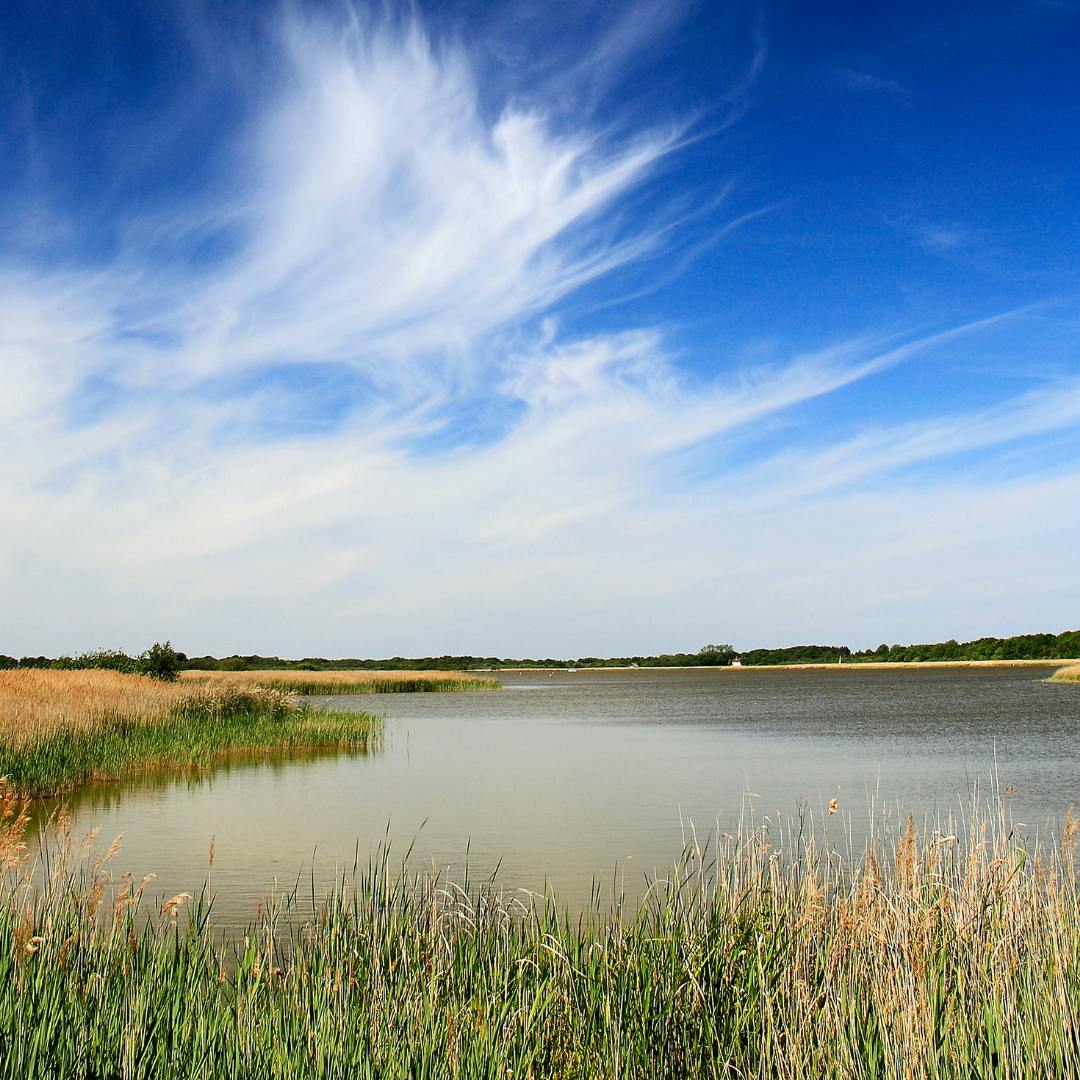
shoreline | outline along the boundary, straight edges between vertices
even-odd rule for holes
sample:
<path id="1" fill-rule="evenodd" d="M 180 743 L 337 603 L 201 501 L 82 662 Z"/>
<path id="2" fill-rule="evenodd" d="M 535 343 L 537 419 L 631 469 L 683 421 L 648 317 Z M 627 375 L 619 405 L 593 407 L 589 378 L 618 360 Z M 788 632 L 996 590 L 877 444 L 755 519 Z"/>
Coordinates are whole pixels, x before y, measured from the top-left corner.
<path id="1" fill-rule="evenodd" d="M 475 671 L 402 670 L 394 671 L 327 669 L 316 671 L 277 669 L 261 669 L 241 671 L 223 671 L 188 669 L 181 672 L 179 683 L 211 687 L 258 688 L 303 696 L 322 696 L 391 693 L 487 691 L 499 689 L 498 679 L 478 677 Z"/>
<path id="2" fill-rule="evenodd" d="M 1080 663 L 1080 658 L 1057 659 L 920 661 L 873 661 L 824 664 L 818 663 L 762 665 L 656 665 L 641 666 L 623 665 L 571 668 L 561 667 L 510 667 L 469 669 L 476 671 L 507 672 L 516 673 L 543 672 L 590 673 L 610 671 L 634 672 L 659 671 L 708 671 L 727 672 L 795 670 L 817 670 L 830 671 L 938 668 L 1029 667 L 1067 667 Z"/>
<path id="3" fill-rule="evenodd" d="M 201 768 L 223 757 L 329 747 L 366 753 L 381 737 L 382 721 L 369 713 L 313 708 L 293 702 L 287 695 L 252 687 L 156 681 L 146 676 L 98 669 L 27 671 L 0 674 L 0 803 L 9 796 L 32 801 L 61 795 L 90 783 L 122 780 L 148 770 Z"/>
<path id="4" fill-rule="evenodd" d="M 1080 664 L 1070 662 L 1067 666 L 1061 668 L 1047 681 L 1058 684 L 1075 684 L 1080 683 Z"/>

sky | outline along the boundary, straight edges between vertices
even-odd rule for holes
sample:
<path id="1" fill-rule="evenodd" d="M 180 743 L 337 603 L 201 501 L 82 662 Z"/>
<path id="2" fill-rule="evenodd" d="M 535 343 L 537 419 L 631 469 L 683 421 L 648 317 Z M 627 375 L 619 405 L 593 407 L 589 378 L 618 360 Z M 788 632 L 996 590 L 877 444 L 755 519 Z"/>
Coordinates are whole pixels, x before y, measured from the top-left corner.
<path id="1" fill-rule="evenodd" d="M 8 1 L 0 23 L 0 653 L 52 655 L 105 646 L 137 650 L 166 637 L 189 654 L 578 656 L 817 643 L 875 646 L 1080 627 L 1080 3 L 1058 0 L 962 3 L 531 2 L 419 4 Z"/>

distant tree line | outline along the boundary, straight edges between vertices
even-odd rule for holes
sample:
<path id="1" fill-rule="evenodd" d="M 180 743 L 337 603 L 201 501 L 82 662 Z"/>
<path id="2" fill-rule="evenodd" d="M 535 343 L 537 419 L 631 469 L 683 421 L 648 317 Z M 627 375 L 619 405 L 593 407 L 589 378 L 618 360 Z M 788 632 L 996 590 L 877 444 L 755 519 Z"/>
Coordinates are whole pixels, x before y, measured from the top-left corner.
<path id="1" fill-rule="evenodd" d="M 118 650 L 102 649 L 51 659 L 43 656 L 15 658 L 0 654 L 0 669 L 21 668 L 45 668 L 65 670 L 98 669 L 114 670 L 123 673 L 144 675 L 164 681 L 174 681 L 178 677 L 186 657 L 172 648 L 170 642 L 160 642 L 134 657 Z"/>
<path id="2" fill-rule="evenodd" d="M 739 655 L 743 663 L 749 665 L 815 664 L 845 662 L 852 656 L 851 648 L 840 645 L 799 645 L 790 647 L 771 649 L 751 649 Z"/>
<path id="3" fill-rule="evenodd" d="M 914 662 L 958 660 L 970 661 L 1046 659 L 1054 660 L 1080 658 L 1080 629 L 1056 634 L 1032 634 L 1001 638 L 985 637 L 962 643 L 952 640 L 943 643 L 904 645 L 881 644 L 874 650 L 867 649 L 851 655 L 854 661 L 891 661 Z"/>
<path id="4" fill-rule="evenodd" d="M 221 658 L 206 656 L 185 659 L 183 666 L 188 669 L 229 671 L 250 670 L 453 670 L 484 668 L 553 668 L 637 666 L 716 666 L 729 665 L 737 653 L 730 645 L 709 645 L 694 653 L 663 654 L 652 656 L 608 657 L 583 657 L 578 659 L 534 658 L 521 659 L 452 655 L 433 657 L 394 657 L 375 659 L 310 657 L 298 660 L 252 655 L 237 655 Z"/>
<path id="5" fill-rule="evenodd" d="M 298 660 L 253 655 L 218 658 L 208 656 L 186 659 L 184 667 L 206 670 L 244 670 L 277 669 L 321 670 L 406 669 L 455 670 L 482 668 L 559 668 L 729 666 L 737 657 L 746 665 L 813 664 L 847 662 L 962 660 L 1072 659 L 1080 657 L 1080 630 L 1053 634 L 1035 634 L 1001 638 L 981 638 L 966 643 L 948 642 L 919 645 L 882 645 L 877 648 L 854 651 L 846 645 L 802 645 L 771 649 L 760 648 L 739 652 L 729 644 L 704 644 L 699 651 L 613 657 L 545 658 L 509 658 L 454 655 L 371 659 L 310 657 Z"/>
<path id="6" fill-rule="evenodd" d="M 253 654 L 247 655 L 189 657 L 174 650 L 169 642 L 159 643 L 135 657 L 116 650 L 99 650 L 54 660 L 43 656 L 17 658 L 0 654 L 0 669 L 18 667 L 85 668 L 92 667 L 144 674 L 166 679 L 176 678 L 181 669 L 233 671 L 256 670 L 458 670 L 512 668 L 561 668 L 730 666 L 737 658 L 748 665 L 896 662 L 1019 660 L 1063 660 L 1080 658 L 1080 629 L 1056 634 L 1032 634 L 1001 638 L 985 637 L 962 643 L 953 640 L 929 644 L 897 645 L 882 644 L 875 649 L 854 651 L 844 645 L 801 645 L 772 649 L 753 649 L 738 653 L 730 644 L 709 644 L 692 653 L 683 652 L 644 656 L 517 659 L 460 655 L 366 659 L 309 657 L 298 660 Z"/>

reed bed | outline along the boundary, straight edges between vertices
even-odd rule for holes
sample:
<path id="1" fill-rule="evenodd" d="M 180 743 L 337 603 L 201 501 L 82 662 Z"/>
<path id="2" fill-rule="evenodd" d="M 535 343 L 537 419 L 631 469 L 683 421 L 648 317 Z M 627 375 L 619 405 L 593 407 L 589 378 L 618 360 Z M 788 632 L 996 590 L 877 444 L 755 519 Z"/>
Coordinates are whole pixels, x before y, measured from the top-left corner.
<path id="1" fill-rule="evenodd" d="M 377 693 L 477 691 L 498 689 L 500 685 L 497 679 L 450 671 L 308 671 L 286 670 L 246 671 L 191 671 L 182 673 L 182 681 L 222 686 L 260 688 L 297 695 L 345 695 Z"/>
<path id="2" fill-rule="evenodd" d="M 296 894 L 272 899 L 243 937 L 229 944 L 211 931 L 212 880 L 196 901 L 186 894 L 150 904 L 146 885 L 125 877 L 111 893 L 105 864 L 62 839 L 35 876 L 22 849 L 24 819 L 9 799 L 0 846 L 5 871 L 0 911 L 0 1077 L 156 1077 L 569 1078 L 935 1078 L 1038 1078 L 1080 1076 L 1080 924 L 1074 860 L 1078 823 L 1070 816 L 1054 842 L 1025 842 L 999 812 L 923 832 L 910 820 L 881 829 L 864 854 L 854 859 L 826 845 L 821 827 L 800 820 L 790 835 L 766 822 L 688 851 L 668 881 L 657 881 L 635 912 L 604 906 L 572 919 L 549 897 L 500 897 L 490 882 L 457 887 L 433 873 L 394 872 L 386 852 L 342 882 L 321 905 Z"/>
<path id="3" fill-rule="evenodd" d="M 16 670 L 0 671 L 0 775 L 23 795 L 38 797 L 55 794 L 89 781 L 118 779 L 147 768 L 203 766 L 220 754 L 333 746 L 365 750 L 378 736 L 379 720 L 366 714 L 305 709 L 279 692 L 244 686 L 165 683 L 142 676 L 103 670 Z"/>
<path id="4" fill-rule="evenodd" d="M 1050 678 L 1049 682 L 1067 682 L 1080 683 L 1080 663 L 1060 669 Z"/>

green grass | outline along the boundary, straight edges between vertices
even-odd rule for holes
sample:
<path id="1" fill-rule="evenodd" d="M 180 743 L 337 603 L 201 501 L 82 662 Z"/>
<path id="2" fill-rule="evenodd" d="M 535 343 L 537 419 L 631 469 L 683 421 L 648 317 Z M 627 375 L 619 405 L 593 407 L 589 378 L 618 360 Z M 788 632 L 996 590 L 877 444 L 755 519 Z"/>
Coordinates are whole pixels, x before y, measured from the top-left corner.
<path id="1" fill-rule="evenodd" d="M 0 911 L 0 1077 L 155 1077 L 562 1078 L 872 1078 L 1074 1077 L 1080 1075 L 1080 923 L 1072 849 L 1077 829 L 1070 818 L 1059 844 L 1040 850 L 1022 842 L 1002 823 L 975 824 L 959 838 L 942 831 L 918 837 L 912 824 L 875 843 L 870 855 L 853 862 L 806 839 L 794 857 L 780 856 L 763 827 L 726 839 L 710 852 L 691 849 L 671 883 L 658 883 L 637 912 L 595 910 L 572 920 L 550 900 L 521 905 L 475 889 L 459 890 L 433 877 L 392 873 L 385 857 L 339 887 L 321 908 L 297 895 L 263 916 L 235 945 L 224 945 L 210 930 L 209 888 L 176 928 L 165 913 L 146 919 L 129 881 L 113 906 L 96 867 L 54 857 L 43 887 L 31 888 L 24 872 L 12 872 Z"/>
<path id="2" fill-rule="evenodd" d="M 139 717 L 116 715 L 102 717 L 91 729 L 56 730 L 41 739 L 20 743 L 0 742 L 0 777 L 24 796 L 41 797 L 64 792 L 91 781 L 118 780 L 148 769 L 201 767 L 224 755 L 332 747 L 364 751 L 378 739 L 382 721 L 366 713 L 312 709 L 295 705 L 278 694 L 231 690 L 200 697 L 174 708 L 164 719 L 145 720 Z"/>

